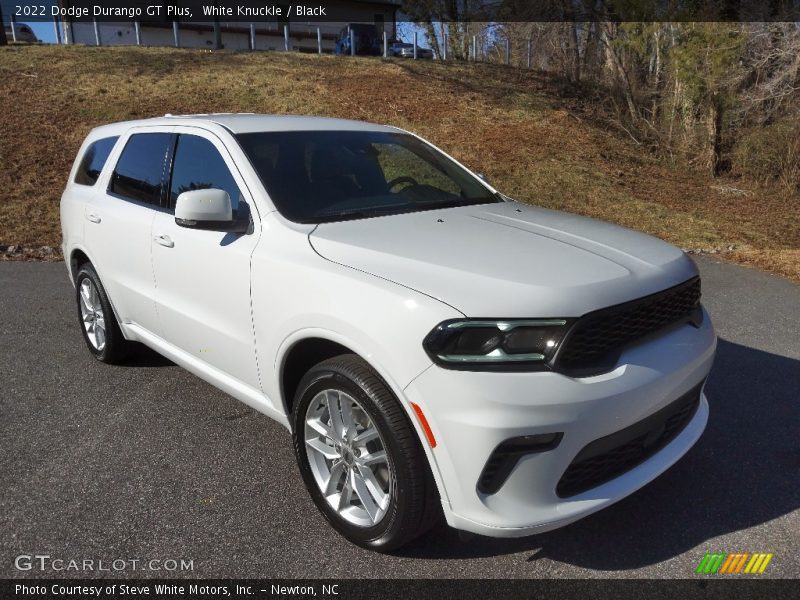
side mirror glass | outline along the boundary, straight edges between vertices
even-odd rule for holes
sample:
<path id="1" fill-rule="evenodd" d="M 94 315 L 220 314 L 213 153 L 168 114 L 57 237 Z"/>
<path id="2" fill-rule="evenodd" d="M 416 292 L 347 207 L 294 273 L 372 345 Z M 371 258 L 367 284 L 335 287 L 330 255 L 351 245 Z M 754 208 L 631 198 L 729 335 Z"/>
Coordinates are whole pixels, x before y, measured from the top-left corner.
<path id="1" fill-rule="evenodd" d="M 183 227 L 216 231 L 245 233 L 249 227 L 249 220 L 234 220 L 231 200 L 228 193 L 219 189 L 211 188 L 183 192 L 177 198 L 175 210 L 175 223 Z"/>

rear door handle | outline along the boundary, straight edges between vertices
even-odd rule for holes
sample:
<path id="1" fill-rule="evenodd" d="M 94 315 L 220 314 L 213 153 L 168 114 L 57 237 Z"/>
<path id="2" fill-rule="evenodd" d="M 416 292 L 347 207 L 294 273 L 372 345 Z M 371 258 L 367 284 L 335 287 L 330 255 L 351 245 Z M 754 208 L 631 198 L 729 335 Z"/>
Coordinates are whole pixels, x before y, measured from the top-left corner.
<path id="1" fill-rule="evenodd" d="M 174 243 L 168 235 L 162 234 L 154 236 L 154 241 L 159 244 L 165 247 L 170 248 L 174 247 Z"/>
<path id="2" fill-rule="evenodd" d="M 99 223 L 101 222 L 101 218 L 98 214 L 94 213 L 88 213 L 86 217 L 90 222 L 95 223 Z"/>

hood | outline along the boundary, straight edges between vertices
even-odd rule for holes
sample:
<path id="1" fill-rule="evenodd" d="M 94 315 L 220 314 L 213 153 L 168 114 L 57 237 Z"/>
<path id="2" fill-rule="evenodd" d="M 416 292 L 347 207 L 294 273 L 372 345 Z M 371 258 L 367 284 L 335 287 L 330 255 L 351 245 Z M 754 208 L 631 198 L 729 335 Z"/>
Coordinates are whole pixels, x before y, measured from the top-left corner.
<path id="1" fill-rule="evenodd" d="M 601 221 L 512 202 L 506 202 L 321 224 L 309 236 L 310 244 L 323 258 L 387 279 L 445 302 L 469 317 L 501 318 L 576 317 L 597 309 L 628 301 L 677 285 L 697 274 L 695 263 L 678 248 L 650 236 Z"/>

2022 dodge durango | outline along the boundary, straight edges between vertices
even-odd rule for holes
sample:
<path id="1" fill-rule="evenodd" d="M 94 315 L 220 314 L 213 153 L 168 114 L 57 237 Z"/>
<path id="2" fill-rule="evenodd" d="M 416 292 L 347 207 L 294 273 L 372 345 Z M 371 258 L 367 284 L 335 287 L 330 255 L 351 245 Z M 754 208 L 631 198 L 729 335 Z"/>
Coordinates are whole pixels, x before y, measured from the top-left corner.
<path id="1" fill-rule="evenodd" d="M 607 223 L 514 202 L 451 157 L 415 135 L 393 127 L 322 118 L 214 114 L 160 118 L 107 125 L 92 130 L 81 147 L 61 200 L 64 257 L 76 291 L 77 315 L 89 351 L 102 362 L 120 362 L 132 343 L 140 342 L 285 426 L 291 433 L 299 469 L 313 501 L 332 526 L 355 544 L 382 551 L 395 549 L 426 531 L 442 514 L 450 526 L 491 537 L 523 536 L 562 526 L 620 500 L 671 467 L 699 438 L 709 417 L 703 386 L 712 364 L 717 338 L 700 300 L 700 282 L 695 264 L 680 250 L 654 238 Z"/>

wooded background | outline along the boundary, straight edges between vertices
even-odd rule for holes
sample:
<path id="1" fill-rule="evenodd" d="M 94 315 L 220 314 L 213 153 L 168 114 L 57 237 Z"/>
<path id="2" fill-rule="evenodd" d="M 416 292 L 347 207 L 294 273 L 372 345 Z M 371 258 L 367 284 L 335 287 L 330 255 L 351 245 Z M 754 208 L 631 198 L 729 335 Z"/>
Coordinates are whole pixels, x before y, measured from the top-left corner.
<path id="1" fill-rule="evenodd" d="M 483 3 L 466 0 L 406 0 L 403 10 L 426 30 L 428 39 L 437 56 L 502 63 L 506 61 L 507 41 L 511 49 L 509 64 L 527 69 L 529 47 L 532 68 L 558 75 L 564 83 L 564 93 L 581 94 L 614 112 L 616 125 L 638 144 L 661 156 L 707 172 L 711 178 L 724 174 L 742 177 L 753 182 L 775 184 L 791 196 L 800 192 L 800 22 L 765 22 L 659 22 L 602 20 L 602 2 L 554 1 L 549 5 L 568 19 L 576 7 L 591 5 L 596 21 L 519 22 L 520 13 L 511 13 L 517 22 L 477 22 Z M 621 5 L 641 13 L 647 2 L 616 2 Z M 480 47 L 477 58 L 472 51 L 473 37 Z M 537 14 L 542 14 L 542 3 L 536 3 Z"/>

